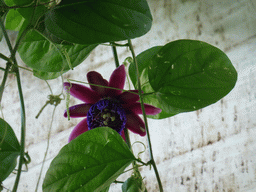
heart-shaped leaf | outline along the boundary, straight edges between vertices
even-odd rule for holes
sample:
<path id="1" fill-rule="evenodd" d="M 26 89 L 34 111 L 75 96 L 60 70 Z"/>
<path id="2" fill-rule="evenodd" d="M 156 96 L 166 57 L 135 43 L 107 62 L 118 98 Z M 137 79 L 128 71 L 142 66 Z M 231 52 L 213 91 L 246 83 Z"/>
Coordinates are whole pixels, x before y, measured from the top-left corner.
<path id="1" fill-rule="evenodd" d="M 0 182 L 5 180 L 10 174 L 12 172 L 16 165 L 17 157 L 19 156 L 20 152 L 20 146 L 18 141 L 14 132 L 8 123 L 4 121 L 4 120 L 0 118 Z"/>
<path id="2" fill-rule="evenodd" d="M 61 39 L 71 42 L 81 44 L 91 44 L 109 42 L 130 39 L 141 36 L 148 32 L 150 30 L 152 23 L 152 17 L 146 0 L 128 0 L 124 1 L 108 0 L 99 0 L 95 1 L 81 0 L 75 2 L 70 0 L 63 0 L 60 4 L 46 14 L 45 24 L 48 31 Z"/>
<path id="3" fill-rule="evenodd" d="M 77 191 L 75 190 L 84 191 L 101 191 L 106 189 L 124 170 L 135 158 L 122 138 L 115 130 L 105 127 L 100 127 L 86 132 L 82 134 L 61 149 L 59 153 L 52 162 L 47 172 L 43 185 L 43 189 L 45 192 L 52 191 Z"/>

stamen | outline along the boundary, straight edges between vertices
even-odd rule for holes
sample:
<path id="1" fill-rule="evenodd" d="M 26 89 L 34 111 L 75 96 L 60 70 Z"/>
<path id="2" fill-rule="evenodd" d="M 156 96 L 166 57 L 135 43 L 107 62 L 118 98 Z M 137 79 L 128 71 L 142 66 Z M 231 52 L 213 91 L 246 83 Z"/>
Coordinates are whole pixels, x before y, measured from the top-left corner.
<path id="1" fill-rule="evenodd" d="M 113 99 L 108 98 L 106 99 L 101 100 L 93 105 L 92 105 L 87 114 L 87 118 L 88 128 L 89 130 L 98 127 L 102 127 L 107 126 L 115 130 L 121 135 L 121 131 L 125 128 L 126 120 L 126 115 L 124 110 L 121 104 L 117 103 L 119 102 Z"/>

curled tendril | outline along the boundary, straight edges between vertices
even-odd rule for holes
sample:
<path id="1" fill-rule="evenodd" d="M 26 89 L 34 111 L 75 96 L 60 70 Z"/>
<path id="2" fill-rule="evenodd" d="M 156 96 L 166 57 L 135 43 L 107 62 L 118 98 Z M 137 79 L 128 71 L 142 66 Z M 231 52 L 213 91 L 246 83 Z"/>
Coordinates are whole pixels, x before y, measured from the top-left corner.
<path id="1" fill-rule="evenodd" d="M 139 155 L 140 157 L 140 153 L 141 154 L 145 152 L 146 151 L 146 147 L 145 144 L 139 141 L 137 141 L 133 143 L 132 146 L 132 148 L 134 144 L 138 143 L 143 145 L 144 146 L 144 150 L 138 153 L 138 157 L 136 158 L 140 159 Z"/>

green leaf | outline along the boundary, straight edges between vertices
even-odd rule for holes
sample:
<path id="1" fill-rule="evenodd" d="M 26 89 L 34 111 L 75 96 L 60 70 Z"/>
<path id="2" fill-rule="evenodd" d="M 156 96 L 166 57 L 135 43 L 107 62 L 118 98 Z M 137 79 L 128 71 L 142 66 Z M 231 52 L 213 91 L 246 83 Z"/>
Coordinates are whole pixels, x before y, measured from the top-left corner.
<path id="1" fill-rule="evenodd" d="M 8 123 L 4 121 L 4 120 L 0 118 L 0 181 L 4 181 L 10 174 L 12 172 L 16 165 L 16 160 L 20 153 L 20 146 L 18 141 L 14 132 Z"/>
<path id="2" fill-rule="evenodd" d="M 24 23 L 25 22 L 25 18 L 23 17 L 22 16 L 17 10 L 18 9 L 11 9 L 7 14 L 5 23 L 6 29 L 7 29 L 15 31 L 19 31 Z"/>
<path id="3" fill-rule="evenodd" d="M 64 72 L 78 65 L 85 60 L 92 50 L 97 46 L 96 44 L 92 45 L 88 45 L 68 44 L 70 45 L 62 44 L 56 44 L 51 42 L 41 33 L 33 29 L 28 32 L 23 40 L 20 45 L 18 51 L 24 63 L 33 69 L 37 71 L 46 72 Z"/>
<path id="4" fill-rule="evenodd" d="M 118 0 L 100 0 L 94 1 L 82 0 L 76 1 L 64 0 L 57 6 L 46 14 L 45 24 L 48 31 L 61 39 L 71 42 L 81 44 L 91 44 L 100 43 L 123 40 L 135 38 L 143 35 L 150 30 L 152 23 L 152 17 L 146 0 L 128 0 L 124 1 Z"/>
<path id="5" fill-rule="evenodd" d="M 157 98 L 169 105 L 168 109 L 172 112 L 175 108 L 177 112 L 193 111 L 202 108 L 218 101 L 230 92 L 235 85 L 237 78 L 237 73 L 228 57 L 219 49 L 211 45 L 204 42 L 192 40 L 177 40 L 166 45 L 152 58 L 148 73 L 149 77 L 150 83 L 154 90 L 158 92 Z"/>
<path id="6" fill-rule="evenodd" d="M 12 6 L 21 7 L 14 10 L 20 14 L 19 16 L 17 13 L 15 14 L 16 18 L 13 19 L 16 20 L 10 23 L 17 23 L 17 25 L 21 28 L 22 23 L 18 23 L 18 20 L 20 16 L 21 15 L 25 21 L 25 23 L 35 27 L 39 22 L 40 19 L 43 18 L 44 14 L 48 11 L 48 8 L 44 5 L 40 3 L 42 3 L 41 0 L 6 0 L 6 4 L 7 2 L 8 6 Z M 13 14 L 12 15 L 13 17 Z"/>
<path id="7" fill-rule="evenodd" d="M 145 192 L 146 190 L 147 189 L 143 189 L 141 188 L 142 184 L 142 181 L 140 181 L 136 178 L 133 176 L 132 176 L 129 178 L 123 183 L 122 188 L 122 192 Z"/>
<path id="8" fill-rule="evenodd" d="M 61 149 L 59 153 L 52 162 L 47 172 L 43 185 L 43 191 L 47 192 L 50 191 L 93 191 L 95 192 L 105 190 L 124 170 L 135 158 L 125 142 L 119 134 L 113 129 L 106 127 L 100 127 L 86 132 L 82 134 Z"/>
<path id="9" fill-rule="evenodd" d="M 152 50 L 147 50 L 138 56 L 139 66 L 143 60 L 145 68 L 139 70 L 142 75 L 140 79 L 144 93 L 152 93 L 150 94 L 145 94 L 145 102 L 156 106 L 162 109 L 162 112 L 151 118 L 166 118 L 182 112 L 194 111 L 207 106 L 216 102 L 229 93 L 233 88 L 237 79 L 237 73 L 230 60 L 222 51 L 215 47 L 204 42 L 192 40 L 179 40 L 167 44 L 160 49 L 155 51 L 154 55 L 146 54 Z M 132 64 L 130 74 L 134 73 Z M 137 84 L 133 77 L 133 83 Z"/>

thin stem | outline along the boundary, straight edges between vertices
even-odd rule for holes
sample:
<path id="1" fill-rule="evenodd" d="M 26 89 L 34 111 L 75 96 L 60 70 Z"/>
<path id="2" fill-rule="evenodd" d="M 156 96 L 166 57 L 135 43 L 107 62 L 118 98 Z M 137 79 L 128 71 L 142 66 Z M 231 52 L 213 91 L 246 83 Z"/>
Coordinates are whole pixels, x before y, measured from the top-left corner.
<path id="1" fill-rule="evenodd" d="M 13 60 L 14 64 L 14 72 L 16 73 L 16 77 L 17 81 L 19 95 L 21 108 L 21 141 L 20 139 L 21 147 L 19 161 L 18 169 L 14 186 L 12 191 L 14 192 L 17 191 L 18 186 L 22 170 L 22 166 L 24 161 L 25 149 L 25 142 L 26 126 L 26 122 L 25 107 L 22 89 L 21 85 L 21 81 L 19 71 L 18 65 L 15 56 L 16 52 L 18 48 L 19 43 L 27 31 L 28 29 L 27 27 L 23 32 L 20 37 L 17 41 L 13 50 L 9 50 L 11 51 L 11 59 Z"/>
<path id="2" fill-rule="evenodd" d="M 45 80 L 46 83 L 51 93 L 52 96 L 53 94 L 53 92 L 47 80 Z M 62 82 L 62 84 L 63 84 L 63 83 Z"/>
<path id="3" fill-rule="evenodd" d="M 47 101 L 43 106 L 38 113 L 35 118 L 37 119 L 42 112 L 45 107 L 51 102 L 49 101 Z"/>
<path id="4" fill-rule="evenodd" d="M 113 45 L 119 47 L 128 47 L 128 46 L 127 42 L 126 44 L 121 44 L 113 42 L 109 43 L 101 43 L 100 45 L 108 46 L 112 46 Z"/>
<path id="5" fill-rule="evenodd" d="M 15 63 L 16 69 L 15 69 L 17 81 L 19 95 L 20 99 L 21 111 L 21 142 L 20 140 L 21 145 L 20 156 L 19 161 L 18 170 L 15 182 L 13 189 L 14 192 L 17 191 L 18 186 L 21 173 L 22 166 L 24 158 L 25 150 L 25 133 L 26 127 L 25 110 L 25 106 L 24 101 L 21 84 L 20 76 L 19 72 L 16 61 Z"/>
<path id="6" fill-rule="evenodd" d="M 127 92 L 139 95 L 140 94 L 127 90 L 125 90 L 117 88 L 106 86 L 96 84 L 88 83 L 81 81 L 71 79 L 67 79 L 67 80 L 70 84 L 71 81 L 74 82 L 80 83 L 87 84 L 99 87 L 108 88 L 109 89 L 120 90 L 124 92 Z"/>
<path id="7" fill-rule="evenodd" d="M 42 164 L 40 172 L 37 183 L 35 191 L 36 192 L 38 191 L 38 188 L 42 173 L 44 165 L 48 152 L 50 141 L 51 131 L 54 118 L 56 107 L 55 105 L 52 116 L 52 118 L 50 126 L 48 133 L 47 140 L 47 145 L 45 153 Z"/>
<path id="8" fill-rule="evenodd" d="M 129 133 L 127 128 L 124 129 L 124 130 L 126 142 L 130 150 L 131 148 L 132 150 L 131 145 L 130 138 L 129 137 Z"/>
<path id="9" fill-rule="evenodd" d="M 1 84 L 0 91 L 0 102 L 1 102 L 4 89 L 7 78 L 11 64 L 9 61 L 10 59 L 5 56 L 2 54 L 1 53 L 1 58 L 6 59 L 4 60 L 8 59 L 8 61 L 6 65 L 6 69 L 5 70 L 3 79 Z M 4 25 L 1 16 L 0 19 L 0 27 L 6 40 L 7 45 L 10 51 L 11 52 L 12 52 L 12 48 L 7 32 Z"/>
<path id="10" fill-rule="evenodd" d="M 3 23 L 3 21 L 1 17 L 0 18 L 0 26 L 6 41 L 8 47 L 11 53 L 12 49 L 12 46 L 9 38 L 7 32 Z"/>
<path id="11" fill-rule="evenodd" d="M 22 89 L 21 85 L 21 81 L 19 71 L 18 65 L 15 56 L 16 52 L 18 48 L 19 44 L 21 40 L 29 29 L 28 26 L 22 33 L 18 40 L 17 41 L 13 50 L 10 50 L 11 54 L 11 59 L 12 59 L 14 63 L 17 82 L 19 95 L 21 108 L 21 141 L 20 139 L 21 146 L 19 162 L 17 174 L 14 186 L 12 191 L 14 192 L 17 191 L 18 186 L 22 169 L 23 161 L 24 161 L 25 149 L 25 143 L 26 125 L 25 104 L 24 101 Z"/>
<path id="12" fill-rule="evenodd" d="M 112 183 L 119 183 L 123 184 L 125 182 L 121 181 L 115 181 Z"/>
<path id="13" fill-rule="evenodd" d="M 119 66 L 119 62 L 117 52 L 116 46 L 113 44 L 112 45 L 112 51 L 114 56 L 116 67 L 117 69 Z"/>
<path id="14" fill-rule="evenodd" d="M 34 71 L 30 69 L 22 66 L 19 66 L 17 67 L 25 70 L 28 71 L 32 72 Z"/>
<path id="15" fill-rule="evenodd" d="M 153 166 L 153 168 L 155 172 L 159 187 L 160 191 L 161 192 L 163 192 L 163 189 L 160 177 L 154 160 L 153 155 L 151 143 L 150 135 L 149 133 L 147 120 L 145 110 L 142 94 L 141 84 L 140 81 L 139 74 L 138 65 L 135 54 L 131 41 L 132 40 L 128 40 L 129 47 L 133 57 L 136 68 L 137 77 L 138 87 L 140 97 L 142 112 L 143 112 L 143 116 L 145 124 L 145 126 L 149 149 L 151 162 Z"/>
<path id="16" fill-rule="evenodd" d="M 11 64 L 8 62 L 7 62 L 5 70 L 4 75 L 0 88 L 0 104 L 2 100 L 2 97 L 3 93 L 7 78 Z"/>
<path id="17" fill-rule="evenodd" d="M 11 58 L 9 58 L 1 53 L 0 54 L 0 58 L 1 58 L 6 61 L 12 63 L 10 59 Z"/>

